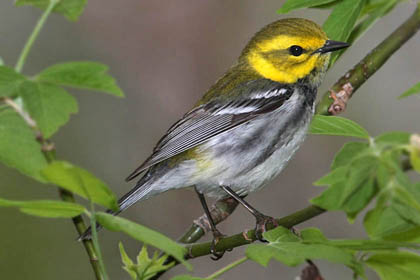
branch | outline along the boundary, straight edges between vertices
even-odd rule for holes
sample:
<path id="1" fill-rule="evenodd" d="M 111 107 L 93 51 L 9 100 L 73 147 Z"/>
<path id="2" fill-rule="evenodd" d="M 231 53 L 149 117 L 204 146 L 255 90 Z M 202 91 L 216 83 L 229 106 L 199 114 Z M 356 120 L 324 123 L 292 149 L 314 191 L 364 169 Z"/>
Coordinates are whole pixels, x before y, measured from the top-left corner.
<path id="1" fill-rule="evenodd" d="M 91 239 L 86 239 L 82 241 L 85 249 L 88 255 L 94 273 L 97 280 L 103 280 L 100 266 L 98 261 L 98 257 L 92 241 Z M 55 147 L 53 143 L 45 139 L 39 135 L 38 140 L 42 145 L 42 150 L 44 155 L 48 162 L 49 163 L 56 159 L 55 152 Z M 72 218 L 73 223 L 79 236 L 85 232 L 87 228 L 81 215 Z M 61 188 L 58 189 L 61 200 L 74 203 L 76 202 L 73 193 Z"/>
<path id="2" fill-rule="evenodd" d="M 420 27 L 420 3 L 418 3 L 415 12 L 401 25 L 375 48 L 368 54 L 356 65 L 349 71 L 345 74 L 332 86 L 330 90 L 323 94 L 322 100 L 318 103 L 316 113 L 326 115 L 332 114 L 335 115 L 344 111 L 348 101 L 357 89 L 373 75 L 392 55 L 396 51 L 416 33 Z M 331 97 L 331 93 L 335 93 L 336 99 Z"/>
<path id="3" fill-rule="evenodd" d="M 349 92 L 349 85 L 352 89 L 351 92 L 347 97 L 347 101 L 344 102 L 344 107 L 346 106 L 348 99 L 352 97 L 359 87 L 378 70 L 390 57 L 398 49 L 420 29 L 420 4 L 418 4 L 416 9 L 412 16 L 408 19 L 389 36 L 383 41 L 367 55 L 355 66 L 338 80 L 331 88 L 334 92 L 340 92 L 344 91 Z M 189 243 L 194 242 L 204 235 L 208 228 L 200 227 L 201 224 L 209 223 L 204 215 L 198 219 L 207 221 L 199 224 L 194 222 L 190 229 L 183 236 L 180 241 L 184 243 Z M 330 96 L 330 91 L 326 91 L 317 106 L 317 113 L 325 115 L 331 114 L 330 110 L 334 109 L 337 114 L 345 110 L 337 110 L 337 103 Z M 222 214 L 218 214 L 217 210 L 213 210 L 216 215 L 211 214 L 217 224 L 226 219 L 235 209 L 230 203 L 225 200 L 219 200 L 211 208 L 222 207 Z"/>
<path id="4" fill-rule="evenodd" d="M 7 98 L 3 98 L 4 103 L 8 105 L 20 115 L 27 124 L 30 127 L 34 130 L 36 135 L 37 141 L 41 143 L 41 148 L 44 156 L 49 164 L 56 158 L 55 153 L 55 147 L 53 143 L 43 137 L 36 123 L 23 108 L 11 99 L 6 97 Z M 89 257 L 90 262 L 95 274 L 97 280 L 102 280 L 101 272 L 98 261 L 97 255 L 93 245 L 92 240 L 83 240 L 83 244 Z M 85 232 L 87 228 L 85 224 L 81 215 L 72 218 L 72 220 L 74 225 L 79 235 Z M 60 197 L 63 201 L 75 203 L 75 199 L 72 193 L 66 190 L 59 188 L 59 193 Z"/>
<path id="5" fill-rule="evenodd" d="M 291 228 L 296 225 L 311 219 L 325 212 L 325 210 L 316 206 L 311 205 L 304 209 L 294 213 L 290 215 L 276 220 L 279 226 L 282 226 L 287 228 Z M 250 230 L 240 233 L 221 239 L 216 246 L 216 251 L 225 251 L 230 250 L 236 247 L 249 244 L 256 240 L 255 234 L 255 230 Z M 185 257 L 188 259 L 195 258 L 206 255 L 210 254 L 211 242 L 206 242 L 187 246 L 188 250 L 188 255 Z M 268 224 L 267 226 L 267 230 L 273 229 L 275 226 Z"/>
<path id="6" fill-rule="evenodd" d="M 420 4 L 417 4 L 415 12 L 409 18 L 350 70 L 345 74 L 332 86 L 330 91 L 325 92 L 317 106 L 316 113 L 324 115 L 338 114 L 344 111 L 349 100 L 361 85 L 369 79 L 392 55 L 397 50 L 417 32 L 420 27 Z M 315 206 L 311 206 L 307 208 L 289 216 L 279 220 L 279 225 L 289 227 L 316 216 L 326 211 Z M 193 243 L 200 239 L 208 230 L 208 220 L 204 215 L 195 221 L 188 231 L 181 237 L 180 242 L 185 243 Z M 224 199 L 216 202 L 212 207 L 212 216 L 216 224 L 222 222 L 235 210 L 237 203 Z M 255 239 L 253 231 L 248 231 L 246 240 L 243 234 L 239 234 L 222 239 L 216 246 L 217 251 L 224 250 L 247 244 Z M 193 258 L 211 253 L 210 252 L 210 243 L 203 243 L 189 246 L 189 258 Z M 295 224 L 284 223 L 284 219 L 288 220 L 290 217 L 297 219 Z M 150 279 L 157 279 L 163 274 L 161 273 Z M 307 219 L 298 221 L 300 216 Z"/>

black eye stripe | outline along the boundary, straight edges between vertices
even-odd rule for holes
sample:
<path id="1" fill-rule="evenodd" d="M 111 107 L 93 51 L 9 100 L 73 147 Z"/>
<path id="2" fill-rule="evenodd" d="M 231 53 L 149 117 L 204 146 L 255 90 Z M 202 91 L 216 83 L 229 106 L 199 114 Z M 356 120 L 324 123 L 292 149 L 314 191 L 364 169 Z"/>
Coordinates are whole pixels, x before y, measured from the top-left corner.
<path id="1" fill-rule="evenodd" d="M 301 47 L 297 45 L 294 45 L 289 48 L 289 50 L 290 54 L 294 56 L 300 56 L 304 51 L 305 50 Z"/>

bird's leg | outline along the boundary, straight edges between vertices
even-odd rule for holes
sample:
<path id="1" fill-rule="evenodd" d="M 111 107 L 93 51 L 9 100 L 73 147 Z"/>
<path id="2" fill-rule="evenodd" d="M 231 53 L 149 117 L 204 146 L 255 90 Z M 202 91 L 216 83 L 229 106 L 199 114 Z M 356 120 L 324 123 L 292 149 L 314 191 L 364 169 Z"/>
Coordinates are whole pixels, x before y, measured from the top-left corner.
<path id="1" fill-rule="evenodd" d="M 221 232 L 217 229 L 210 212 L 205 198 L 203 194 L 201 193 L 195 188 L 195 190 L 199 198 L 205 213 L 207 217 L 212 231 L 213 237 L 211 248 L 211 252 L 213 256 L 212 255 L 211 259 L 216 260 L 218 260 L 223 257 L 225 251 L 219 252 L 217 252 L 215 248 L 217 244 L 224 236 Z"/>
<path id="2" fill-rule="evenodd" d="M 220 186 L 223 190 L 236 200 L 246 208 L 256 219 L 256 223 L 255 234 L 257 239 L 263 242 L 266 242 L 262 235 L 266 230 L 266 225 L 270 223 L 274 226 L 278 226 L 277 222 L 273 217 L 267 216 L 263 214 L 257 210 L 248 203 L 241 197 L 236 193 L 229 187 L 225 186 Z"/>

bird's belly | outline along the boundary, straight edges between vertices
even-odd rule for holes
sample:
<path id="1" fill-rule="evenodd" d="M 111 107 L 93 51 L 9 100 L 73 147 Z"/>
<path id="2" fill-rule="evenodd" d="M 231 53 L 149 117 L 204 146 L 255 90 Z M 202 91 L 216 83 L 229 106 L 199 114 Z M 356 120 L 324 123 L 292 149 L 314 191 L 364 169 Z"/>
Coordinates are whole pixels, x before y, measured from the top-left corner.
<path id="1" fill-rule="evenodd" d="M 263 117 L 255 119 L 209 141 L 200 147 L 201 151 L 208 157 L 200 172 L 204 172 L 207 176 L 201 176 L 201 180 L 196 183 L 198 189 L 209 196 L 220 197 L 226 195 L 218 186 L 227 185 L 242 196 L 263 186 L 281 171 L 296 151 L 304 139 L 312 114 L 311 108 L 301 108 L 303 109 L 289 108 L 297 114 L 285 114 L 283 107 L 282 110 L 275 111 Z"/>

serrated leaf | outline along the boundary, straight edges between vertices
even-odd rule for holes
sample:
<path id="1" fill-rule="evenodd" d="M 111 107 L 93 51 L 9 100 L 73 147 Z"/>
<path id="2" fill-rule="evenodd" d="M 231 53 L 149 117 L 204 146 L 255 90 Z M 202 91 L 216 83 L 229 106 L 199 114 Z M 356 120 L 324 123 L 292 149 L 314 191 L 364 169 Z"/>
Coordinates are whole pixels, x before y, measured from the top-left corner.
<path id="1" fill-rule="evenodd" d="M 170 255 L 171 255 L 180 262 L 184 264 L 188 269 L 191 269 L 191 265 L 185 261 L 184 257 L 186 253 L 186 248 L 185 248 L 169 238 L 162 234 L 139 224 L 135 223 L 123 218 L 104 213 L 96 213 L 95 215 L 98 222 L 107 229 L 113 231 L 123 232 L 132 237 L 136 239 L 149 245 L 153 246 Z"/>
<path id="2" fill-rule="evenodd" d="M 85 6 L 88 0 L 60 0 L 56 5 L 52 11 L 63 15 L 69 20 L 73 21 L 77 21 L 80 16 L 83 12 Z M 50 1 L 51 0 L 16 0 L 15 4 L 16 6 L 31 5 L 44 10 L 46 9 Z"/>
<path id="3" fill-rule="evenodd" d="M 326 4 L 334 1 L 336 0 L 287 0 L 277 12 L 277 13 L 282 14 L 284 14 L 290 12 L 290 11 L 298 9 L 311 7 Z"/>
<path id="4" fill-rule="evenodd" d="M 325 175 L 312 184 L 316 186 L 326 186 L 342 182 L 342 181 L 346 180 L 347 172 L 348 174 L 348 168 L 350 167 L 345 166 L 341 166 L 341 167 L 334 169 L 329 173 Z"/>
<path id="5" fill-rule="evenodd" d="M 394 131 L 390 132 L 387 132 L 375 137 L 375 143 L 382 144 L 402 145 L 408 144 L 409 143 L 410 133 L 399 131 Z"/>
<path id="6" fill-rule="evenodd" d="M 10 109 L 0 110 L 0 161 L 10 167 L 18 169 L 21 173 L 34 178 L 44 183 L 44 180 L 40 174 L 40 171 L 48 164 L 41 151 L 41 146 L 35 139 L 33 131 L 29 128 L 25 122 L 17 113 Z"/>
<path id="7" fill-rule="evenodd" d="M 22 75 L 18 73 L 13 69 L 6 66 L 0 66 L 0 97 L 11 96 L 15 94 L 16 90 L 19 86 L 26 78 Z"/>
<path id="8" fill-rule="evenodd" d="M 376 192 L 376 189 L 374 183 L 374 177 L 379 160 L 375 157 L 369 155 L 367 156 L 360 157 L 353 161 L 347 170 L 346 174 L 341 174 L 343 180 L 333 184 L 320 195 L 311 200 L 312 203 L 327 210 L 342 210 L 349 214 L 350 218 L 354 218 L 356 214 L 362 210 L 370 201 Z"/>
<path id="9" fill-rule="evenodd" d="M 137 257 L 137 264 L 134 263 L 128 256 L 121 242 L 120 241 L 119 246 L 122 260 L 124 264 L 124 269 L 129 273 L 130 277 L 134 280 L 138 279 L 141 280 L 146 280 L 150 279 L 154 276 L 160 271 L 164 271 L 170 268 L 175 263 L 168 264 L 166 265 L 164 264 L 167 258 L 167 255 L 158 258 L 157 251 L 151 260 L 148 254 L 146 245 L 143 246 L 140 252 Z"/>
<path id="10" fill-rule="evenodd" d="M 87 171 L 81 168 L 64 161 L 54 161 L 41 171 L 44 178 L 49 182 L 57 185 L 79 195 L 96 203 L 107 207 L 116 211 L 118 208 L 117 200 L 115 196 L 106 184 Z"/>
<path id="11" fill-rule="evenodd" d="M 372 255 L 365 263 L 370 267 L 375 270 L 382 280 L 394 280 L 398 279 L 411 280 L 415 280 L 420 279 L 420 271 L 419 267 L 420 261 L 420 257 L 416 254 L 408 252 L 386 252 Z"/>
<path id="12" fill-rule="evenodd" d="M 121 256 L 122 261 L 125 266 L 130 266 L 134 264 L 132 260 L 129 257 L 126 252 L 122 243 L 123 242 L 119 242 L 119 248 Z M 132 278 L 135 279 L 135 277 Z"/>
<path id="13" fill-rule="evenodd" d="M 365 139 L 369 139 L 369 135 L 367 131 L 355 122 L 351 120 L 341 117 L 331 116 L 315 115 L 313 119 L 309 130 L 311 134 L 326 135 L 349 136 Z"/>
<path id="14" fill-rule="evenodd" d="M 345 166 L 351 163 L 351 162 L 359 157 L 369 153 L 369 147 L 368 143 L 362 142 L 349 142 L 345 144 L 344 144 L 340 151 L 335 155 L 331 168 L 333 170 L 340 167 Z"/>
<path id="15" fill-rule="evenodd" d="M 65 63 L 57 64 L 49 67 L 37 75 L 36 80 L 46 82 L 58 85 L 105 92 L 117 96 L 122 97 L 123 93 L 116 83 L 114 79 L 107 73 L 108 67 L 102 64 L 94 62 L 69 62 Z"/>
<path id="16" fill-rule="evenodd" d="M 49 138 L 57 131 L 59 127 L 65 124 L 69 120 L 70 114 L 77 113 L 78 109 L 77 103 L 74 97 L 69 94 L 62 88 L 51 84 L 39 83 L 29 81 L 25 81 L 19 88 L 18 91 L 19 95 L 23 98 L 25 107 L 29 114 L 36 122 L 44 137 Z"/>
<path id="17" fill-rule="evenodd" d="M 329 39 L 346 42 L 349 37 L 358 18 L 364 4 L 365 0 L 343 0 L 335 5 L 333 10 L 323 25 L 323 29 L 326 33 Z M 330 64 L 331 66 L 342 52 L 343 51 L 335 52 L 331 55 Z"/>
<path id="18" fill-rule="evenodd" d="M 400 99 L 413 95 L 418 94 L 420 93 L 420 82 L 414 85 L 409 89 L 405 91 L 402 95 L 399 96 L 399 100 Z"/>
<path id="19" fill-rule="evenodd" d="M 81 205 L 74 203 L 58 201 L 43 200 L 35 201 L 13 201 L 0 198 L 0 207 L 14 207 L 19 208 L 20 211 L 27 214 L 36 216 L 40 217 L 57 218 L 69 218 L 77 216 L 84 212 L 85 208 Z"/>

